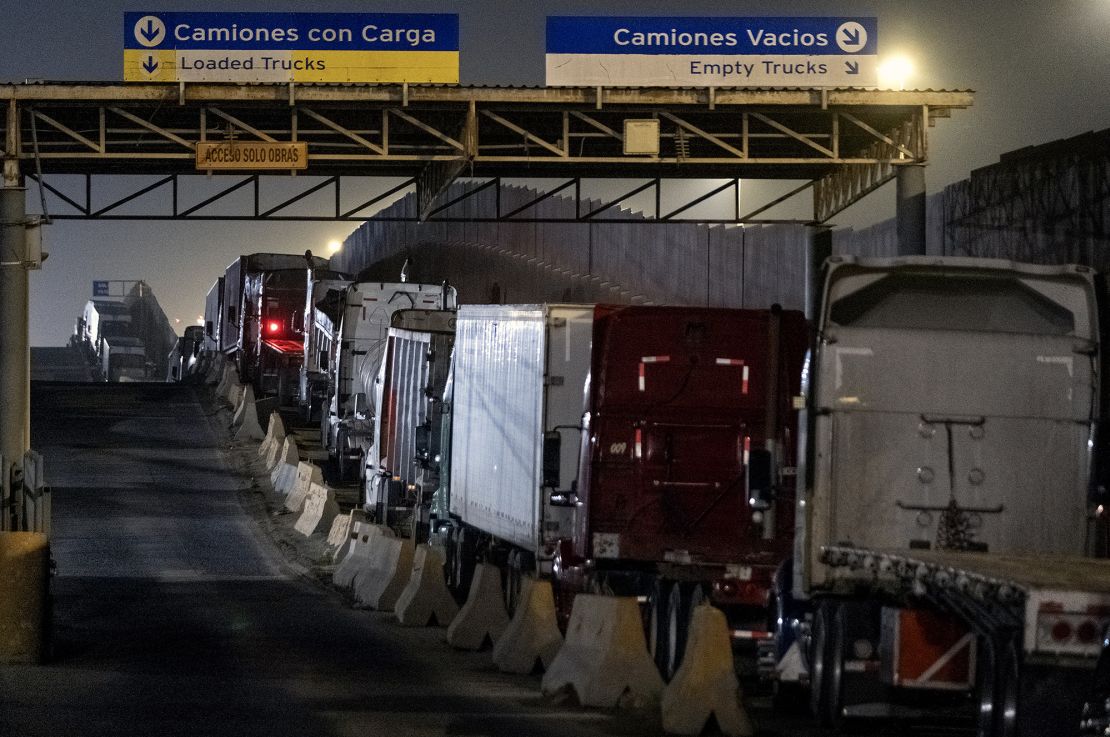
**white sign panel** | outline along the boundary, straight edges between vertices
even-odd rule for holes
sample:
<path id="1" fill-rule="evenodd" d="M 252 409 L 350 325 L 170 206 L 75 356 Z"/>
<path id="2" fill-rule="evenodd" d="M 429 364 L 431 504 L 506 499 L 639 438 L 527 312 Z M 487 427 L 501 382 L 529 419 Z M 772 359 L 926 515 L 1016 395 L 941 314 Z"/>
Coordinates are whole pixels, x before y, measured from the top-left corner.
<path id="1" fill-rule="evenodd" d="M 546 84 L 550 86 L 687 86 L 739 87 L 754 86 L 802 87 L 871 87 L 877 84 L 877 22 L 876 18 L 814 17 L 786 18 L 582 17 L 548 17 L 547 22 Z"/>

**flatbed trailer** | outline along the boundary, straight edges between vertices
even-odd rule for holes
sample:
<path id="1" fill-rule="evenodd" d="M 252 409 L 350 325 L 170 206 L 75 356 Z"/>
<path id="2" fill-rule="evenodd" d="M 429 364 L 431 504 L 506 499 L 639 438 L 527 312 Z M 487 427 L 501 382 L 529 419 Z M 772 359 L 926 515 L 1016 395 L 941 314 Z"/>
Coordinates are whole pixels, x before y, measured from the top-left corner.
<path id="1" fill-rule="evenodd" d="M 837 256 L 829 261 L 814 346 L 803 383 L 801 479 L 793 560 L 776 577 L 776 636 L 773 674 L 780 691 L 791 682 L 806 686 L 812 712 L 832 727 L 854 718 L 952 715 L 974 718 L 983 737 L 1023 737 L 1076 734 L 1110 614 L 1110 563 L 1107 559 L 1105 394 L 1102 388 L 1104 286 L 1091 270 L 1081 266 L 1042 266 L 987 259 L 915 257 L 871 260 Z"/>

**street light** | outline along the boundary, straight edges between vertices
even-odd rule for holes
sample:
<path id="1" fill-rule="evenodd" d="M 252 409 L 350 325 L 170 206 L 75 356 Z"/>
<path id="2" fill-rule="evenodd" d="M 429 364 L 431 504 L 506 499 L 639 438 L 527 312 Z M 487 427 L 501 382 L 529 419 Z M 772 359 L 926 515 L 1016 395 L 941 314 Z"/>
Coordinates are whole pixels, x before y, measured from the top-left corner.
<path id="1" fill-rule="evenodd" d="M 879 86 L 884 89 L 904 90 L 908 79 L 914 74 L 914 64 L 907 56 L 899 55 L 884 59 L 880 64 L 878 69 L 879 81 Z"/>

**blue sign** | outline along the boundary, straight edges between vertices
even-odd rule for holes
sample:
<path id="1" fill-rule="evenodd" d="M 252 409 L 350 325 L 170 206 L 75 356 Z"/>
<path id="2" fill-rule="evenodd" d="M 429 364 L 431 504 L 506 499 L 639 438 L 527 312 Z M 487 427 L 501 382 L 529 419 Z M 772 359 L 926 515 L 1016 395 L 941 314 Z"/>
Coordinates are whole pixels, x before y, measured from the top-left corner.
<path id="1" fill-rule="evenodd" d="M 92 294 L 93 297 L 105 297 L 109 296 L 109 281 L 93 281 Z"/>
<path id="2" fill-rule="evenodd" d="M 168 12 L 153 11 L 124 13 L 124 79 L 132 82 L 407 82 L 458 83 L 459 34 L 457 14 L 342 13 Z"/>
<path id="3" fill-rule="evenodd" d="M 572 16 L 547 18 L 547 85 L 558 85 L 845 86 L 872 86 L 877 75 L 877 19 L 870 17 L 765 17 L 743 18 L 652 17 L 592 17 Z"/>
<path id="4" fill-rule="evenodd" d="M 125 49 L 250 50 L 459 51 L 458 16 L 451 14 L 202 12 L 128 12 L 124 14 Z"/>

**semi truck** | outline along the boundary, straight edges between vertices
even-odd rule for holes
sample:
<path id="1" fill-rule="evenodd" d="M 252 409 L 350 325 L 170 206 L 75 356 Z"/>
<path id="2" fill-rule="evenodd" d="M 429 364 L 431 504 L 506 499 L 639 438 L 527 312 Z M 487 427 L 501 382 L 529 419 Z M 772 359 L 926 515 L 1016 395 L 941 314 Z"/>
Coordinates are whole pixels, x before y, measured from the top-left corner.
<path id="1" fill-rule="evenodd" d="M 226 268 L 218 298 L 210 292 L 206 302 L 206 325 L 213 325 L 207 334 L 216 339 L 219 351 L 235 363 L 241 382 L 253 384 L 257 393 L 278 396 L 279 400 L 295 398 L 303 352 L 303 310 L 305 302 L 305 273 L 310 270 L 326 270 L 327 260 L 307 253 L 303 255 L 258 253 L 239 257 Z"/>
<path id="2" fill-rule="evenodd" d="M 375 392 L 375 406 L 382 408 L 373 433 L 373 452 L 367 462 L 364 485 L 364 507 L 372 518 L 422 542 L 429 539 L 431 501 L 440 484 L 442 452 L 442 410 L 454 339 L 456 315 L 453 310 L 413 310 L 400 310 L 393 314 Z"/>
<path id="3" fill-rule="evenodd" d="M 803 315 L 796 311 L 552 304 L 504 306 L 464 306 L 459 309 L 450 391 L 451 440 L 448 518 L 434 523 L 445 524 L 449 582 L 457 589 L 465 587 L 477 557 L 505 567 L 510 606 L 526 573 L 553 577 L 564 622 L 575 593 L 593 591 L 640 596 L 650 611 L 649 639 L 659 668 L 669 677 L 681 662 L 691 608 L 707 599 L 728 613 L 735 637 L 750 642 L 767 634 L 767 604 L 775 569 L 790 554 L 793 530 L 794 415 L 791 409 L 808 337 Z M 767 458 L 761 479 L 748 472 L 752 454 Z"/>
<path id="4" fill-rule="evenodd" d="M 103 336 L 101 342 L 100 374 L 105 381 L 116 382 L 145 381 L 150 375 L 147 363 L 146 348 L 142 340 L 131 336 Z"/>
<path id="5" fill-rule="evenodd" d="M 178 338 L 168 357 L 168 368 L 166 376 L 166 382 L 180 382 L 198 380 L 205 369 L 202 352 L 205 341 L 205 327 L 200 325 L 192 325 L 185 328 L 183 335 Z"/>
<path id="6" fill-rule="evenodd" d="M 934 716 L 940 708 L 973 718 L 983 737 L 1075 734 L 1110 611 L 1110 561 L 1106 560 L 1105 486 L 1097 461 L 1106 442 L 1098 430 L 1104 404 L 1099 385 L 1101 362 L 1100 288 L 1091 270 L 1081 266 L 1036 266 L 986 259 L 909 257 L 894 259 L 835 258 L 828 262 L 815 344 L 805 370 L 801 477 L 794 556 L 777 577 L 774 669 L 780 686 L 807 683 L 810 707 L 824 724 L 838 725 L 851 718 Z"/>
<path id="7" fill-rule="evenodd" d="M 204 314 L 204 341 L 202 350 L 205 355 L 213 357 L 221 352 L 221 329 L 223 324 L 224 304 L 224 287 L 225 279 L 224 275 L 220 275 L 212 285 L 206 295 Z"/>
<path id="8" fill-rule="evenodd" d="M 133 332 L 131 312 L 125 304 L 119 301 L 97 300 L 88 300 L 76 325 L 76 336 L 88 359 L 99 367 L 102 362 L 103 342 L 104 337 L 129 335 Z"/>
<path id="9" fill-rule="evenodd" d="M 377 407 L 373 404 L 377 379 L 393 314 L 403 309 L 454 309 L 458 301 L 454 288 L 444 284 L 397 283 L 359 281 L 351 284 L 341 292 L 339 325 L 330 360 L 327 406 L 322 413 L 322 441 L 336 465 L 340 480 L 351 481 L 365 475 L 366 464 L 370 458 Z"/>
<path id="10" fill-rule="evenodd" d="M 319 422 L 327 399 L 329 370 L 341 316 L 345 289 L 353 282 L 347 275 L 334 272 L 324 272 L 313 270 L 308 272 L 306 291 L 306 301 L 303 314 L 304 352 L 300 372 L 298 399 L 305 421 Z"/>

